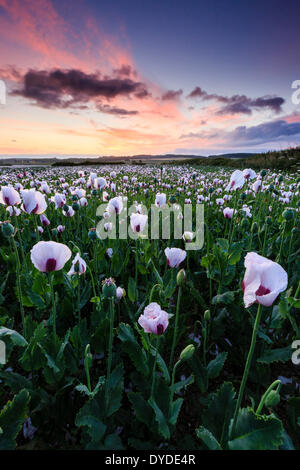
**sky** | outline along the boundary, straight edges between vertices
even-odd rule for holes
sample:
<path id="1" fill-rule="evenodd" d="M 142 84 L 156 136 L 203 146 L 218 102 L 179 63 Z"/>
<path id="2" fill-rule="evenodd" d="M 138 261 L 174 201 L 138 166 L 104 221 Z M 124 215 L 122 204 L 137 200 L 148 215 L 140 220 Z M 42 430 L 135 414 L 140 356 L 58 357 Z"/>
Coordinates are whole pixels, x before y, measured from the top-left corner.
<path id="1" fill-rule="evenodd" d="M 49 155 L 112 156 L 174 153 L 204 155 L 238 152 L 260 152 L 300 145 L 300 98 L 292 101 L 293 84 L 297 79 L 300 90 L 300 0 L 109 0 L 0 0 L 0 155 Z"/>

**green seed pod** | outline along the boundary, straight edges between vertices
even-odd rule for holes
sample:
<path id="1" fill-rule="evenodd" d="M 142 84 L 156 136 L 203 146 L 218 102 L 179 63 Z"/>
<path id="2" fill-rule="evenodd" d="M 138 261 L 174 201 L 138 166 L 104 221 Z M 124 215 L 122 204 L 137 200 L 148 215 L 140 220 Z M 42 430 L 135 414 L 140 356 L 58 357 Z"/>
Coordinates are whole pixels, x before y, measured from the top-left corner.
<path id="1" fill-rule="evenodd" d="M 90 229 L 90 231 L 88 233 L 88 238 L 91 240 L 96 240 L 98 238 L 97 234 L 96 229 Z"/>
<path id="2" fill-rule="evenodd" d="M 247 196 L 246 193 L 243 192 L 240 197 L 241 197 L 242 200 L 245 200 Z"/>
<path id="3" fill-rule="evenodd" d="M 102 291 L 104 298 L 112 298 L 116 297 L 116 285 L 113 278 L 106 278 L 102 283 Z"/>
<path id="4" fill-rule="evenodd" d="M 260 173 L 261 177 L 262 177 L 266 176 L 267 172 L 266 170 L 262 170 Z"/>
<path id="5" fill-rule="evenodd" d="M 58 234 L 58 230 L 55 228 L 54 227 L 51 231 L 54 236 L 56 236 Z"/>
<path id="6" fill-rule="evenodd" d="M 283 178 L 284 179 L 282 175 L 278 178 L 279 183 L 280 182 L 283 182 Z"/>
<path id="7" fill-rule="evenodd" d="M 177 280 L 177 284 L 178 286 L 182 286 L 184 283 L 186 279 L 186 273 L 184 269 L 180 269 L 180 270 L 177 275 L 176 280 Z"/>
<path id="8" fill-rule="evenodd" d="M 176 196 L 175 195 L 171 195 L 169 201 L 172 205 L 173 204 L 177 202 Z"/>
<path id="9" fill-rule="evenodd" d="M 72 198 L 73 201 L 77 201 L 78 200 L 78 196 L 77 195 L 73 195 Z"/>
<path id="10" fill-rule="evenodd" d="M 268 395 L 265 401 L 265 405 L 267 408 L 271 408 L 275 407 L 279 404 L 280 400 L 280 396 L 279 393 L 275 390 L 271 390 L 271 391 Z"/>
<path id="11" fill-rule="evenodd" d="M 66 204 L 61 208 L 66 212 L 68 212 L 69 208 L 70 207 Z"/>
<path id="12" fill-rule="evenodd" d="M 295 214 L 293 210 L 291 209 L 285 209 L 282 214 L 282 215 L 285 219 L 286 220 L 292 220 L 295 216 Z"/>
<path id="13" fill-rule="evenodd" d="M 272 221 L 273 223 L 272 218 L 271 216 L 267 216 L 266 219 L 267 226 L 268 225 L 272 225 Z"/>
<path id="14" fill-rule="evenodd" d="M 207 322 L 209 322 L 211 318 L 210 311 L 211 310 L 206 310 L 204 313 L 204 320 Z"/>
<path id="15" fill-rule="evenodd" d="M 95 196 L 97 196 L 98 195 L 98 191 L 95 189 L 92 190 L 92 195 Z"/>
<path id="16" fill-rule="evenodd" d="M 214 187 L 210 187 L 209 189 L 209 193 L 213 193 L 215 189 Z"/>
<path id="17" fill-rule="evenodd" d="M 195 346 L 191 344 L 190 344 L 181 352 L 180 356 L 180 360 L 182 361 L 186 361 L 190 359 L 193 355 L 195 351 Z"/>
<path id="18" fill-rule="evenodd" d="M 1 225 L 1 230 L 4 237 L 9 238 L 13 237 L 14 233 L 14 228 L 10 223 L 6 222 Z"/>
<path id="19" fill-rule="evenodd" d="M 80 208 L 79 204 L 76 202 L 75 201 L 72 205 L 72 207 L 74 211 L 78 211 Z"/>

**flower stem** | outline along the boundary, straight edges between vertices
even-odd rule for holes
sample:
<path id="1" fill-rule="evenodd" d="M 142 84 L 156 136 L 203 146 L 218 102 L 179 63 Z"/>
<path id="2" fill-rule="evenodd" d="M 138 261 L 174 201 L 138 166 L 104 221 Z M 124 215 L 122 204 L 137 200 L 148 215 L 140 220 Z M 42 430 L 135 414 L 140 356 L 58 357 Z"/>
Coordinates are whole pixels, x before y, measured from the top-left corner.
<path id="1" fill-rule="evenodd" d="M 172 374 L 171 387 L 170 399 L 169 412 L 169 417 L 171 414 L 171 409 L 173 401 L 174 393 L 174 388 L 175 376 L 177 368 L 181 362 L 181 360 L 180 360 L 175 363 Z"/>
<path id="2" fill-rule="evenodd" d="M 262 306 L 263 305 L 259 304 L 254 325 L 252 335 L 251 343 L 247 358 L 245 367 L 241 384 L 239 392 L 236 406 L 234 414 L 232 428 L 231 432 L 231 436 L 233 436 L 235 431 L 236 423 L 243 396 L 246 383 L 248 376 L 255 347 L 256 340 L 257 334 L 262 312 Z"/>
<path id="3" fill-rule="evenodd" d="M 111 298 L 109 299 L 110 305 L 110 325 L 109 340 L 108 357 L 107 372 L 107 376 L 105 386 L 105 403 L 106 409 L 108 412 L 109 398 L 108 400 L 109 386 L 111 374 L 112 352 L 113 337 L 114 315 L 114 300 L 115 299 Z"/>
<path id="4" fill-rule="evenodd" d="M 55 350 L 56 348 L 56 311 L 55 298 L 53 284 L 53 275 L 52 271 L 49 275 L 50 290 L 51 294 L 52 308 L 52 317 L 53 331 L 53 335 Z"/>
<path id="5" fill-rule="evenodd" d="M 178 293 L 176 311 L 175 320 L 175 324 L 173 338 L 171 350 L 169 366 L 169 370 L 171 369 L 173 362 L 175 348 L 177 337 L 178 323 L 179 315 L 180 303 L 182 292 L 182 286 L 179 286 Z"/>
<path id="6" fill-rule="evenodd" d="M 21 283 L 20 278 L 20 269 L 21 265 L 20 264 L 20 260 L 16 243 L 14 237 L 12 237 L 12 242 L 16 257 L 16 281 L 17 287 L 20 306 L 21 316 L 22 322 L 23 334 L 26 340 L 27 334 L 25 320 L 24 308 L 23 304 L 22 295 Z"/>
<path id="7" fill-rule="evenodd" d="M 154 362 L 153 366 L 152 377 L 152 381 L 151 392 L 150 399 L 154 397 L 155 381 L 156 373 L 155 375 L 156 368 L 157 358 L 159 346 L 159 340 L 160 338 L 157 334 L 156 341 L 156 349 Z"/>

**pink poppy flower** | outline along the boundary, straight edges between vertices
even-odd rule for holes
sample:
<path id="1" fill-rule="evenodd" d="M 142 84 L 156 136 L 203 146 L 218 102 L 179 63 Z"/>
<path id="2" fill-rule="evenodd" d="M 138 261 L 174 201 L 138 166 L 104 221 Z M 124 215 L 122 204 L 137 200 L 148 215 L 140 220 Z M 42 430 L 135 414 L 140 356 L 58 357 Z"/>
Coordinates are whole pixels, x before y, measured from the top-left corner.
<path id="1" fill-rule="evenodd" d="M 245 307 L 247 308 L 256 302 L 265 306 L 271 306 L 279 294 L 285 290 L 286 290 L 288 283 L 288 277 L 286 272 L 279 264 L 259 255 L 255 252 L 251 252 L 246 255 L 244 263 L 246 269 L 243 282 L 244 300 Z"/>
<path id="2" fill-rule="evenodd" d="M 1 191 L 0 194 L 0 203 L 9 206 L 13 206 L 17 204 L 20 204 L 21 200 L 19 194 L 13 187 L 9 186 L 3 186 Z"/>
<path id="3" fill-rule="evenodd" d="M 37 214 L 39 215 L 46 211 L 47 205 L 44 195 L 40 192 L 36 190 L 34 188 L 29 190 L 26 189 L 21 191 L 21 194 L 23 199 L 23 203 L 22 207 L 26 213 L 31 214 Z"/>
<path id="4" fill-rule="evenodd" d="M 86 269 L 86 263 L 80 256 L 78 252 L 73 260 L 71 268 L 67 274 L 70 276 L 73 275 L 77 274 L 81 275 L 81 274 L 85 273 Z"/>
<path id="5" fill-rule="evenodd" d="M 245 179 L 241 170 L 235 170 L 232 174 L 228 185 L 226 188 L 226 190 L 230 190 L 228 189 L 234 190 L 242 188 L 245 182 Z"/>
<path id="6" fill-rule="evenodd" d="M 71 251 L 66 245 L 52 241 L 41 241 L 35 244 L 31 250 L 31 260 L 34 265 L 39 271 L 44 272 L 49 272 L 61 270 L 64 266 L 66 262 L 70 259 L 71 255 Z"/>
<path id="7" fill-rule="evenodd" d="M 139 317 L 138 321 L 139 325 L 143 328 L 146 333 L 152 333 L 158 335 L 163 334 L 166 329 L 168 325 L 169 319 L 168 313 L 162 310 L 159 304 L 152 302 L 145 308 L 143 314 Z"/>
<path id="8" fill-rule="evenodd" d="M 135 233 L 139 233 L 144 231 L 148 218 L 148 216 L 146 215 L 141 214 L 137 213 L 133 213 L 135 214 L 131 214 L 130 219 L 130 223 L 132 230 Z"/>
<path id="9" fill-rule="evenodd" d="M 169 267 L 173 268 L 175 267 L 177 268 L 180 264 L 186 257 L 186 251 L 179 248 L 166 248 L 165 250 L 165 254 L 167 258 L 167 262 L 169 266 Z"/>

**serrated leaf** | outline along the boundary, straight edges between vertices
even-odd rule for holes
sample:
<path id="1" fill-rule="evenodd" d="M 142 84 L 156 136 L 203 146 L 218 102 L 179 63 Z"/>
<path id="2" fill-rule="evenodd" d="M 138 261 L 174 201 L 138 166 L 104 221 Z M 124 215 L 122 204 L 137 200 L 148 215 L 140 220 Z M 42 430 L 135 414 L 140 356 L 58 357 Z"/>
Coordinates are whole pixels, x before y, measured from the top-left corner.
<path id="1" fill-rule="evenodd" d="M 208 378 L 217 378 L 220 373 L 224 365 L 225 361 L 227 357 L 227 352 L 222 352 L 214 359 L 210 361 L 207 367 Z"/>
<path id="2" fill-rule="evenodd" d="M 0 412 L 0 427 L 3 431 L 0 437 L 0 450 L 10 450 L 15 449 L 16 445 L 16 441 L 15 440 L 21 428 L 21 427 L 27 416 L 27 409 L 30 398 L 30 396 L 27 390 L 23 389 L 15 396 L 13 400 L 8 402 Z"/>
<path id="3" fill-rule="evenodd" d="M 207 447 L 211 450 L 222 450 L 220 444 L 209 430 L 202 426 L 201 426 L 197 429 L 196 430 L 196 434 L 198 438 L 202 440 Z"/>
<path id="4" fill-rule="evenodd" d="M 283 429 L 281 421 L 273 415 L 267 416 L 258 416 L 251 408 L 244 408 L 239 411 L 236 425 L 235 432 L 228 444 L 230 450 L 277 450 L 283 444 Z"/>
<path id="5" fill-rule="evenodd" d="M 228 305 L 233 303 L 234 301 L 234 292 L 230 291 L 225 292 L 225 293 L 217 295 L 212 298 L 212 304 L 214 305 L 223 304 Z"/>
<path id="6" fill-rule="evenodd" d="M 175 426 L 178 418 L 183 401 L 183 399 L 181 398 L 179 398 L 173 402 L 170 407 L 170 412 L 169 423 L 173 426 Z"/>
<path id="7" fill-rule="evenodd" d="M 153 417 L 153 411 L 151 407 L 147 402 L 142 396 L 140 393 L 129 392 L 128 394 L 128 398 L 130 401 L 136 414 L 137 419 L 145 424 L 150 427 L 151 422 Z"/>
<path id="8" fill-rule="evenodd" d="M 265 352 L 262 356 L 257 359 L 258 362 L 268 364 L 275 362 L 286 362 L 291 359 L 292 353 L 293 352 L 290 346 L 286 346 L 288 347 L 275 349 L 265 351 Z"/>
<path id="9" fill-rule="evenodd" d="M 145 350 L 141 348 L 134 335 L 133 329 L 129 325 L 121 323 L 119 327 L 118 336 L 121 341 L 122 341 L 124 350 L 130 357 L 137 370 L 145 376 L 149 375 L 149 369 L 147 361 L 147 356 Z"/>
<path id="10" fill-rule="evenodd" d="M 153 397 L 151 397 L 148 401 L 149 405 L 151 406 L 154 411 L 155 415 L 155 418 L 158 424 L 158 430 L 161 435 L 166 439 L 170 439 L 170 431 L 168 426 L 167 421 L 163 413 L 156 403 Z"/>
<path id="11" fill-rule="evenodd" d="M 28 344 L 25 338 L 17 332 L 14 330 L 9 329 L 5 327 L 0 327 L 0 338 L 4 338 L 9 337 L 14 345 L 19 346 L 25 346 Z"/>

